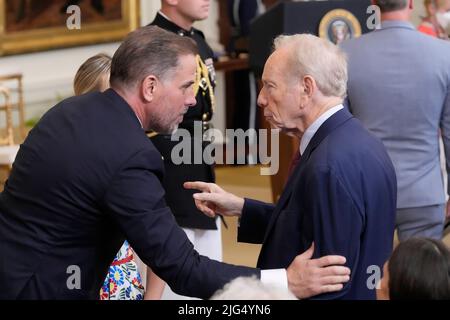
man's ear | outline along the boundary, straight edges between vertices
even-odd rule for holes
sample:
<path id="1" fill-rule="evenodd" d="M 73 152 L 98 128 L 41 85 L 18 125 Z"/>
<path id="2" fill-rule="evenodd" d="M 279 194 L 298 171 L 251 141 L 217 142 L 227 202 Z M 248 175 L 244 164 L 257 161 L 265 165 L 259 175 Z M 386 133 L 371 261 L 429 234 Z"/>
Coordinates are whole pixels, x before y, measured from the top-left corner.
<path id="1" fill-rule="evenodd" d="M 316 85 L 315 80 L 310 76 L 308 75 L 303 78 L 303 82 L 304 92 L 308 97 L 312 97 L 312 96 L 314 93 Z"/>
<path id="2" fill-rule="evenodd" d="M 158 87 L 159 83 L 157 78 L 153 75 L 148 75 L 143 81 L 141 87 L 141 91 L 143 99 L 147 102 L 150 102 L 154 100 L 155 94 L 159 88 Z"/>
<path id="3" fill-rule="evenodd" d="M 171 6 L 177 6 L 179 2 L 179 0 L 164 0 L 163 2 L 168 5 Z"/>
<path id="4" fill-rule="evenodd" d="M 412 10 L 414 9 L 414 2 L 415 1 L 411 0 L 409 2 L 409 9 Z"/>

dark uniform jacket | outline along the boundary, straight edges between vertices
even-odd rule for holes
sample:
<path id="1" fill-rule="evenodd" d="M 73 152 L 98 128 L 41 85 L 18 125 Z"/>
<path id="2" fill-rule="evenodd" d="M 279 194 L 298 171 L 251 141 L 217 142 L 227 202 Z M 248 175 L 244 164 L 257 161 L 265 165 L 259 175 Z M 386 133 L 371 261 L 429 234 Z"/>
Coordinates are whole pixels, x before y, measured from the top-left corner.
<path id="1" fill-rule="evenodd" d="M 196 192 L 183 189 L 183 183 L 187 181 L 194 181 L 215 182 L 213 166 L 204 163 L 198 164 L 185 164 L 175 165 L 171 160 L 172 150 L 180 141 L 171 141 L 171 136 L 159 134 L 151 138 L 153 143 L 163 156 L 166 170 L 166 175 L 163 184 L 166 191 L 166 201 L 173 212 L 176 220 L 181 227 L 212 230 L 217 229 L 215 219 L 207 217 L 198 210 L 192 200 L 192 195 Z M 179 128 L 187 129 L 191 134 L 191 151 L 197 150 L 194 146 L 195 143 L 204 147 L 208 144 L 203 139 L 202 135 L 194 140 L 194 122 L 203 128 L 202 122 L 208 123 L 211 119 L 213 114 L 213 90 L 215 83 L 215 73 L 213 63 L 213 59 L 214 55 L 212 50 L 208 45 L 202 32 L 194 28 L 190 30 L 184 30 L 158 13 L 155 19 L 151 24 L 180 35 L 192 38 L 196 43 L 198 47 L 201 59 L 208 71 L 209 75 L 209 82 L 213 88 L 209 87 L 206 80 L 201 81 L 197 97 L 197 106 L 190 108 Z M 194 154 L 191 155 L 192 163 L 194 160 Z"/>

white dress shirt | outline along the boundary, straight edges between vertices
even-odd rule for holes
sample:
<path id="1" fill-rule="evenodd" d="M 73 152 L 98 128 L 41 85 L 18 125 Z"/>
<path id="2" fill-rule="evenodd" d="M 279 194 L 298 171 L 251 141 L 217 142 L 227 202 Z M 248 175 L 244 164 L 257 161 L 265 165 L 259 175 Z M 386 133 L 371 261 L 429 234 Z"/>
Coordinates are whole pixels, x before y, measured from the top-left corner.
<path id="1" fill-rule="evenodd" d="M 333 115 L 344 108 L 342 104 L 340 104 L 330 109 L 324 113 L 310 125 L 304 133 L 300 143 L 300 149 L 299 147 L 300 155 L 304 153 L 311 140 L 323 123 L 327 120 Z"/>

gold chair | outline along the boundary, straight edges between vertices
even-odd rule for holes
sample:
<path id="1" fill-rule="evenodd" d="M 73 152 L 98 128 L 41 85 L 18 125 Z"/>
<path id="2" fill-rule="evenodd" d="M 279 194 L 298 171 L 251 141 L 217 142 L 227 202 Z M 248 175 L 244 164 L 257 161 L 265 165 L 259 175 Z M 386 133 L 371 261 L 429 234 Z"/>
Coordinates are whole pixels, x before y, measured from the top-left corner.
<path id="1" fill-rule="evenodd" d="M 5 111 L 6 117 L 6 136 L 4 137 L 0 137 L 0 145 L 2 146 L 7 145 L 9 146 L 14 145 L 14 138 L 13 123 L 11 106 L 10 101 L 10 91 L 8 88 L 0 86 L 0 93 L 3 97 L 3 102 L 4 103 L 0 104 L 0 109 Z"/>
<path id="2" fill-rule="evenodd" d="M 4 130 L 1 131 L 5 133 L 0 138 L 0 167 L 6 168 L 8 173 L 10 172 L 12 165 L 19 150 L 19 146 L 15 141 L 15 136 L 13 112 L 17 110 L 19 114 L 19 140 L 21 141 L 25 138 L 26 134 L 24 115 L 23 88 L 22 85 L 22 75 L 18 74 L 14 74 L 12 75 L 0 76 L 0 111 L 5 111 L 5 120 L 6 126 Z"/>
<path id="3" fill-rule="evenodd" d="M 23 78 L 22 74 L 11 74 L 7 75 L 0 75 L 0 86 L 4 87 L 9 89 L 10 97 L 10 105 L 11 111 L 17 111 L 19 119 L 18 125 L 19 129 L 19 135 L 18 139 L 21 141 L 26 138 L 27 132 L 25 122 L 24 102 L 23 93 Z M 0 111 L 6 111 L 5 107 L 0 104 Z M 13 125 L 13 122 L 10 123 Z M 12 114 L 11 117 L 12 120 Z"/>

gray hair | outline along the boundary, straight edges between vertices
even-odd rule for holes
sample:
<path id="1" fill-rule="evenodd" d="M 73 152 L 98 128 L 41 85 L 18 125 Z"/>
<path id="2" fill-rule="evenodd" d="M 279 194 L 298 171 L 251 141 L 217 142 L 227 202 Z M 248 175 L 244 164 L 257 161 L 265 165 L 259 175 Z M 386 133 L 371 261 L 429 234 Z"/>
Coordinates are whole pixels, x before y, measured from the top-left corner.
<path id="1" fill-rule="evenodd" d="M 274 46 L 275 50 L 286 46 L 292 46 L 293 50 L 290 51 L 290 56 L 287 62 L 292 74 L 296 77 L 303 77 L 307 75 L 313 77 L 320 91 L 326 96 L 331 96 L 345 98 L 347 93 L 347 83 L 348 79 L 347 60 L 345 53 L 338 47 L 329 41 L 322 39 L 310 34 L 299 34 L 295 35 L 282 35 L 276 38 L 274 42 Z"/>
<path id="2" fill-rule="evenodd" d="M 400 10 L 406 8 L 408 4 L 408 0 L 375 0 L 375 4 L 379 7 L 381 12 L 388 12 Z"/>
<path id="3" fill-rule="evenodd" d="M 254 277 L 239 277 L 224 286 L 225 287 L 214 294 L 211 300 L 298 300 L 289 290 L 283 290 L 279 288 L 265 285 L 259 280 Z"/>
<path id="4" fill-rule="evenodd" d="M 147 26 L 138 29 L 127 36 L 124 41 L 114 55 L 112 61 L 110 82 L 112 86 L 127 87 L 132 87 L 139 83 L 149 75 L 154 75 L 163 80 L 167 79 L 177 67 L 181 56 L 188 55 L 198 55 L 198 50 L 196 44 L 192 39 L 178 35 L 155 26 Z"/>

